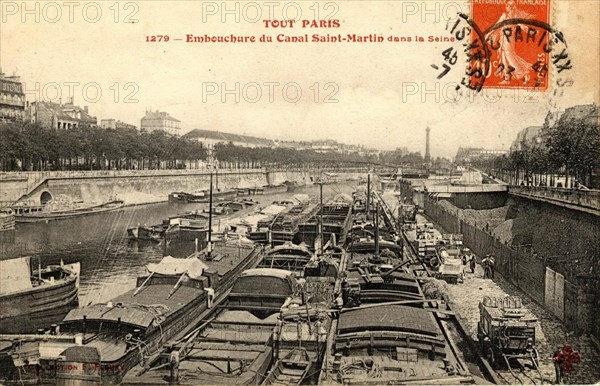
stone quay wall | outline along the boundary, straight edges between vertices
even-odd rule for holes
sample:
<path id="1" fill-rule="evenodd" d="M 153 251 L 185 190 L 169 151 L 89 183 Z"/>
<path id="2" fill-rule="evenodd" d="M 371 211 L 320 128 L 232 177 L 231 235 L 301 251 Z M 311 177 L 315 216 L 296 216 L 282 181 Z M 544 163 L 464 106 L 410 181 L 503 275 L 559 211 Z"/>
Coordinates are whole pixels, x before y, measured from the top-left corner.
<path id="1" fill-rule="evenodd" d="M 534 253 L 531 246 L 519 247 L 507 245 L 484 229 L 484 224 L 476 224 L 459 217 L 457 211 L 451 211 L 437 199 L 426 194 L 412 193 L 411 182 L 405 181 L 400 184 L 402 196 L 409 199 L 416 198 L 426 215 L 448 232 L 463 234 L 464 243 L 480 257 L 490 254 L 494 254 L 496 261 L 496 272 L 548 310 L 558 319 L 578 333 L 588 333 L 600 342 L 600 326 L 597 322 L 600 318 L 600 296 L 597 285 L 570 273 L 568 264 L 563 263 L 559 264 L 544 253 Z M 557 208 L 557 213 L 546 207 L 544 223 L 537 224 L 538 219 L 531 219 L 531 227 L 537 227 L 541 233 L 549 233 L 552 229 L 544 230 L 545 226 L 552 227 L 557 220 L 550 217 L 562 216 L 563 208 Z M 572 238 L 585 237 L 585 232 L 582 236 L 577 235 L 577 221 L 573 220 L 573 228 L 568 229 L 562 228 L 562 232 L 570 234 Z M 549 241 L 545 252 L 562 249 L 561 240 L 555 238 L 554 247 Z M 588 214 L 582 213 L 581 227 L 588 228 Z M 532 201 L 531 205 L 537 208 L 539 204 Z M 578 243 L 587 244 L 582 238 Z M 522 215 L 527 215 L 529 211 L 522 211 Z M 527 205 L 521 200 L 518 205 Z M 576 255 L 569 258 L 576 261 Z"/>

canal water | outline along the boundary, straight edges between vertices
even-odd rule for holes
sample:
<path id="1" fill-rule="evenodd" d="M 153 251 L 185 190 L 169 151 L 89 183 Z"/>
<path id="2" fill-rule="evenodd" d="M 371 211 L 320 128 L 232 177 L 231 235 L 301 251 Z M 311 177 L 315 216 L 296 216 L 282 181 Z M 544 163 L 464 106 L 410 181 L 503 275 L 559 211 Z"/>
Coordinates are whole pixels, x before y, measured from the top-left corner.
<path id="1" fill-rule="evenodd" d="M 127 235 L 127 229 L 139 224 L 146 225 L 158 224 L 170 216 L 207 208 L 209 204 L 171 204 L 166 202 L 125 208 L 119 211 L 56 221 L 25 224 L 18 224 L 15 231 L 0 233 L 0 259 L 6 259 L 22 256 L 32 256 L 32 264 L 37 265 L 39 260 L 42 266 L 60 263 L 61 259 L 67 264 L 77 262 L 81 262 L 80 305 L 107 301 L 135 287 L 137 277 L 145 272 L 145 265 L 160 261 L 165 251 L 163 244 L 130 242 Z M 248 196 L 265 206 L 277 200 L 288 200 L 296 194 L 306 194 L 318 199 L 320 187 L 313 185 L 297 189 L 292 193 L 268 195 Z M 340 193 L 350 194 L 354 190 L 355 182 L 341 182 L 334 185 L 323 185 L 324 202 Z"/>

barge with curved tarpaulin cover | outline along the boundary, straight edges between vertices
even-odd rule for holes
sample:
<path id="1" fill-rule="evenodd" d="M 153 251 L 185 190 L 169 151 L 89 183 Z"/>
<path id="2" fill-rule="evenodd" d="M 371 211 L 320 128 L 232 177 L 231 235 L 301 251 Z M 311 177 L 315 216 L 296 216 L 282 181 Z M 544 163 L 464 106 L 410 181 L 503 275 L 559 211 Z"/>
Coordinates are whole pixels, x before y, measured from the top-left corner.
<path id="1" fill-rule="evenodd" d="M 78 298 L 80 263 L 55 265 L 50 265 L 45 268 L 31 271 L 30 257 L 20 258 L 0 261 L 0 333 L 6 334 L 35 332 L 39 328 L 48 327 L 53 323 L 58 323 L 70 310 L 78 305 Z"/>
<path id="2" fill-rule="evenodd" d="M 291 272 L 277 269 L 258 268 L 243 271 L 231 289 L 225 301 L 213 309 L 200 326 L 182 339 L 169 343 L 159 357 L 145 368 L 138 366 L 128 373 L 123 383 L 129 385 L 160 385 L 177 384 L 186 385 L 215 384 L 219 385 L 238 384 L 261 384 L 274 360 L 273 331 L 277 324 L 281 308 L 294 293 L 295 280 Z"/>
<path id="3" fill-rule="evenodd" d="M 473 383 L 472 378 L 450 349 L 445 336 L 434 314 L 429 310 L 409 304 L 398 304 L 381 303 L 341 311 L 332 347 L 334 354 L 330 356 L 325 373 L 321 380 L 323 384 L 351 384 L 364 385 L 421 383 L 448 384 Z"/>
<path id="4" fill-rule="evenodd" d="M 115 211 L 124 208 L 124 201 L 120 200 L 111 200 L 101 204 L 90 206 L 73 208 L 61 210 L 56 210 L 48 211 L 44 209 L 37 211 L 28 212 L 25 207 L 16 206 L 13 208 L 16 213 L 15 218 L 17 223 L 26 223 L 58 220 L 75 217 L 84 216 Z"/>
<path id="5" fill-rule="evenodd" d="M 282 245 L 279 245 L 272 248 L 266 253 L 263 259 L 259 264 L 259 267 L 266 268 L 270 268 L 283 269 L 295 272 L 301 271 L 308 263 L 312 257 L 312 252 L 304 245 L 296 245 L 288 242 Z"/>
<path id="6" fill-rule="evenodd" d="M 473 379 L 448 336 L 446 310 L 438 301 L 426 299 L 414 274 L 403 270 L 404 263 L 388 270 L 385 264 L 372 264 L 362 260 L 364 265 L 351 267 L 347 279 L 342 285 L 343 308 L 333 326 L 328 342 L 328 348 L 320 376 L 320 384 L 334 384 L 363 385 L 424 383 L 435 384 L 449 384 L 474 383 Z"/>
<path id="7" fill-rule="evenodd" d="M 148 274 L 138 278 L 137 287 L 103 304 L 96 304 L 73 310 L 66 316 L 60 326 L 60 333 L 47 338 L 16 340 L 8 358 L 1 363 L 0 371 L 6 383 L 18 383 L 24 381 L 36 383 L 77 382 L 87 379 L 105 383 L 119 383 L 128 370 L 155 353 L 168 341 L 186 333 L 193 329 L 209 310 L 209 306 L 223 301 L 240 272 L 257 264 L 260 257 L 259 250 L 235 247 L 217 244 L 208 260 L 194 256 L 186 259 L 178 259 L 167 256 L 158 264 L 148 264 Z M 85 374 L 75 373 L 68 368 L 87 369 Z"/>
<path id="8" fill-rule="evenodd" d="M 453 341 L 449 336 L 448 324 L 452 324 L 451 313 L 443 302 L 427 299 L 421 288 L 420 278 L 415 277 L 414 262 L 406 257 L 396 248 L 390 248 L 385 254 L 381 248 L 381 232 L 390 236 L 396 234 L 389 210 L 374 196 L 355 195 L 355 225 L 372 223 L 371 243 L 364 243 L 360 239 L 362 229 L 353 228 L 346 244 L 348 256 L 347 276 L 342 282 L 341 288 L 342 306 L 338 317 L 333 323 L 328 339 L 326 354 L 319 380 L 320 384 L 364 385 L 395 384 L 451 384 L 474 383 L 474 379 L 460 357 Z M 357 244 L 361 248 L 356 251 Z"/>

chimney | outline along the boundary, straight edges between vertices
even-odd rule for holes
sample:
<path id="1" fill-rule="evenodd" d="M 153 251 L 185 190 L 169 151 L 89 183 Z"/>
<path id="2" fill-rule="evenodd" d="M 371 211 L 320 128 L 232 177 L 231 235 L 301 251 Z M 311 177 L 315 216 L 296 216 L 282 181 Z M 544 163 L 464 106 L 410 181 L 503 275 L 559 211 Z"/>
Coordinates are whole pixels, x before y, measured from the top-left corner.
<path id="1" fill-rule="evenodd" d="M 88 106 L 86 106 L 88 105 L 84 106 L 84 110 L 87 114 L 88 112 Z"/>

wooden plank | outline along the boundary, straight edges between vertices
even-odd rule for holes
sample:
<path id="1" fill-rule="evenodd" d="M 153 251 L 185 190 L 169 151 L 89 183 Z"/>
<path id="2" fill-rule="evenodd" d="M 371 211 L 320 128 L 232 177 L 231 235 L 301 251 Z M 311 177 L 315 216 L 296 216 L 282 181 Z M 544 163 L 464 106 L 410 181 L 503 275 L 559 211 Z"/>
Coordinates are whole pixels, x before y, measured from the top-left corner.
<path id="1" fill-rule="evenodd" d="M 206 342 L 202 341 L 194 344 L 192 348 L 197 349 L 211 350 L 209 349 L 218 350 L 243 351 L 258 351 L 256 352 L 264 351 L 266 345 L 248 344 L 235 344 L 227 342 Z"/>
<path id="2" fill-rule="evenodd" d="M 565 282 L 563 274 L 556 273 L 555 282 L 555 291 L 554 295 L 555 299 L 555 315 L 563 322 L 565 317 L 564 312 L 564 302 Z"/>
<path id="3" fill-rule="evenodd" d="M 255 360 L 256 358 L 262 351 L 256 352 L 247 351 L 211 350 L 202 350 L 192 349 L 187 356 L 186 360 L 194 361 L 195 360 L 229 360 L 236 361 L 243 360 L 251 362 Z"/>
<path id="4" fill-rule="evenodd" d="M 555 301 L 554 299 L 555 283 L 554 285 L 555 279 L 555 272 L 551 269 L 547 267 L 545 277 L 545 292 L 544 301 L 547 308 L 552 311 L 554 310 L 554 305 Z"/>
<path id="5" fill-rule="evenodd" d="M 203 334 L 202 339 L 208 341 L 221 341 L 238 342 L 259 343 L 263 343 L 267 341 L 271 335 L 271 331 L 243 331 L 221 330 L 208 330 Z"/>

